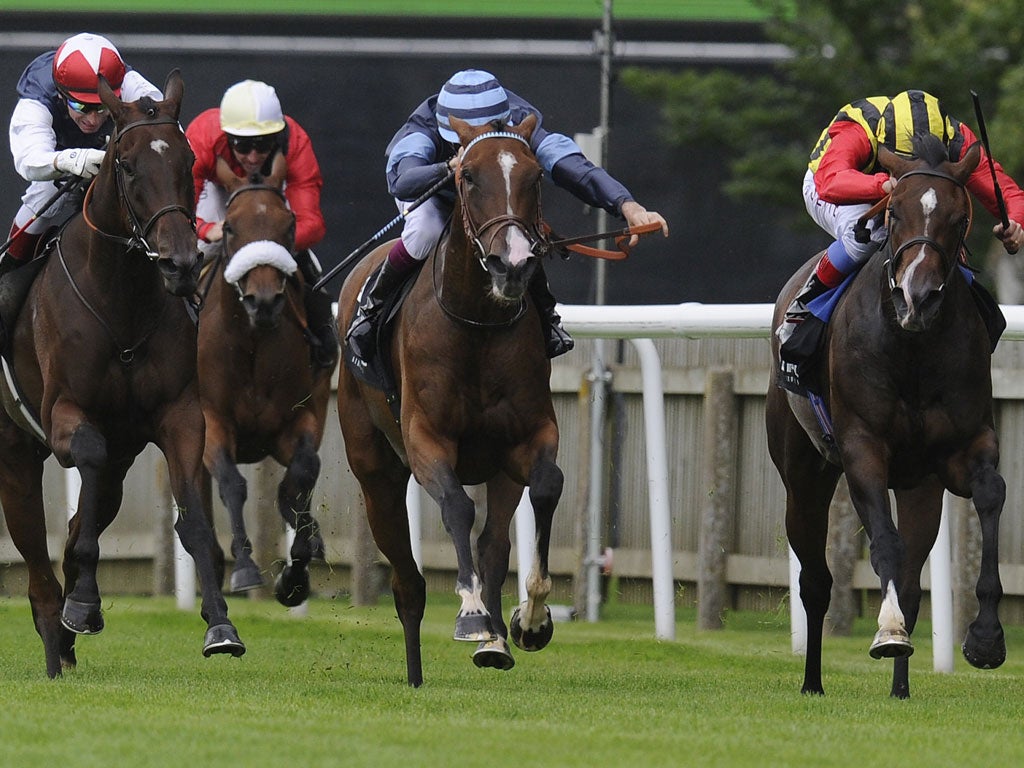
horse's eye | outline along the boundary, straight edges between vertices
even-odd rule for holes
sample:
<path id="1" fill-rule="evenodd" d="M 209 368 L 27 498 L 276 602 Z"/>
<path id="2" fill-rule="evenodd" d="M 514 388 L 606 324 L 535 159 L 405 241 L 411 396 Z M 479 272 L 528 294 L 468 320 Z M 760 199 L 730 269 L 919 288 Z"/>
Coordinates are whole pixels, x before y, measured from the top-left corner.
<path id="1" fill-rule="evenodd" d="M 469 184 L 473 184 L 473 176 L 471 172 L 467 169 L 463 168 L 461 172 L 461 176 L 465 183 Z"/>
<path id="2" fill-rule="evenodd" d="M 231 234 L 233 234 L 233 230 L 230 224 L 225 220 L 222 225 L 222 232 L 224 236 Z"/>

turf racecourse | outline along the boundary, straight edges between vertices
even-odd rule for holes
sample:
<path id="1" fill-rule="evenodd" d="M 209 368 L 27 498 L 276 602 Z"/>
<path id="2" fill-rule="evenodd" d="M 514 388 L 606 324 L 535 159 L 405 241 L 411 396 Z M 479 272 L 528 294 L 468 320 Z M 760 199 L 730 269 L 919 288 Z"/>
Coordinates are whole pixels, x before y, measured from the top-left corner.
<path id="1" fill-rule="evenodd" d="M 424 686 L 416 691 L 405 686 L 400 631 L 388 601 L 375 608 L 350 608 L 345 600 L 315 599 L 306 618 L 294 617 L 275 604 L 232 599 L 231 612 L 249 649 L 243 659 L 201 657 L 202 624 L 196 612 L 178 612 L 170 599 L 114 597 L 105 604 L 107 627 L 102 635 L 79 639 L 79 669 L 56 682 L 45 679 L 41 651 L 24 598 L 0 599 L 0 765 L 23 768 L 149 766 L 452 766 L 457 764 L 559 766 L 727 766 L 1020 765 L 1024 760 L 1024 659 L 1019 655 L 1024 629 L 1008 628 L 1009 662 L 999 671 L 973 671 L 959 658 L 953 675 L 932 674 L 928 626 L 919 627 L 911 678 L 913 699 L 900 702 L 888 697 L 891 664 L 867 657 L 872 624 L 860 621 L 852 637 L 826 639 L 824 679 L 827 697 L 800 696 L 802 661 L 790 653 L 787 620 L 783 614 L 729 613 L 726 631 L 695 632 L 692 611 L 680 611 L 677 641 L 656 642 L 650 608 L 614 605 L 600 623 L 559 623 L 551 647 L 537 654 L 517 653 L 517 667 L 508 673 L 475 669 L 470 660 L 471 645 L 450 641 L 455 600 L 432 595 L 424 625 Z"/>

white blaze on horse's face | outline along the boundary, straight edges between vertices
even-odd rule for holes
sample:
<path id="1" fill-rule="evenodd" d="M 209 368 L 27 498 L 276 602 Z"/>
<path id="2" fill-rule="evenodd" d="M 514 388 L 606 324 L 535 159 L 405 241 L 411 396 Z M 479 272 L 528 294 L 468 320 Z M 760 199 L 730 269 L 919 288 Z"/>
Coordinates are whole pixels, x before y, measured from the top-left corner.
<path id="1" fill-rule="evenodd" d="M 925 218 L 923 235 L 927 237 L 929 233 L 931 216 L 938 204 L 938 198 L 934 188 L 929 188 L 921 197 L 920 202 Z M 923 262 L 925 255 L 925 244 L 922 243 L 917 254 L 905 271 L 901 282 L 905 287 L 911 284 L 917 270 Z M 911 291 L 905 291 L 908 303 L 912 304 L 913 300 Z"/>
<path id="2" fill-rule="evenodd" d="M 154 139 L 150 144 L 151 149 L 157 153 L 157 154 L 162 155 L 169 149 L 169 144 L 165 140 L 161 139 Z"/>
<path id="3" fill-rule="evenodd" d="M 508 249 L 509 262 L 511 266 L 516 266 L 530 258 L 533 254 L 528 240 L 520 228 L 515 226 L 510 226 L 505 228 L 506 245 Z M 512 188 L 512 172 L 518 161 L 511 152 L 502 151 L 497 158 L 502 171 L 505 184 L 506 198 L 506 213 L 511 216 L 515 215 L 511 204 Z"/>

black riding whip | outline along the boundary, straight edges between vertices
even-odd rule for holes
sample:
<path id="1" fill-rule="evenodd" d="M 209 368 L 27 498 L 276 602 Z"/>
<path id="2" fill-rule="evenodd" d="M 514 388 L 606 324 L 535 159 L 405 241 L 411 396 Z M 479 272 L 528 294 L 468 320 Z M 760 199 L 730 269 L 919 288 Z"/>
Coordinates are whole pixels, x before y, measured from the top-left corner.
<path id="1" fill-rule="evenodd" d="M 316 291 L 320 289 L 353 261 L 361 256 L 389 230 L 402 220 L 410 213 L 425 202 L 444 186 L 454 176 L 454 169 L 449 168 L 445 176 L 439 180 L 418 198 L 412 202 L 397 216 L 386 224 L 370 238 L 353 251 L 319 279 L 311 290 Z"/>
<path id="2" fill-rule="evenodd" d="M 989 144 L 983 115 L 978 94 L 971 89 L 971 94 L 977 119 L 981 142 L 986 152 L 997 203 L 1004 232 L 1009 228 L 1009 221 L 1001 190 L 996 177 L 993 158 Z"/>
<path id="3" fill-rule="evenodd" d="M 78 177 L 59 187 L 56 191 L 30 219 L 25 224 L 18 228 L 0 248 L 0 253 L 5 253 L 13 242 L 34 222 L 61 197 L 74 189 L 78 188 L 82 182 L 87 180 L 83 177 Z"/>

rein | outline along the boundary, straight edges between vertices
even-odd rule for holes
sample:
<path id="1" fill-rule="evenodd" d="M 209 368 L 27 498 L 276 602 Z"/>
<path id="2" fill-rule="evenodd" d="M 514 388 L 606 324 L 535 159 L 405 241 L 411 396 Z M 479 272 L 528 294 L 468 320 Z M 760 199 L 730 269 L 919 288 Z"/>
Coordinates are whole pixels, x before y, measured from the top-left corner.
<path id="1" fill-rule="evenodd" d="M 146 238 L 159 219 L 168 213 L 179 212 L 186 216 L 194 231 L 195 227 L 195 214 L 183 205 L 171 204 L 163 207 L 154 213 L 143 226 L 127 195 L 124 179 L 124 173 L 117 150 L 120 140 L 131 130 L 138 127 L 168 124 L 178 126 L 178 122 L 169 116 L 155 119 L 144 119 L 129 124 L 119 131 L 114 139 L 114 178 L 120 202 L 129 219 L 131 234 L 128 238 L 111 234 L 100 229 L 89 217 L 88 210 L 97 177 L 93 181 L 86 192 L 82 210 L 83 218 L 89 228 L 106 239 L 119 243 L 129 250 L 142 250 L 151 261 L 159 258 L 158 252 L 151 247 Z"/>

